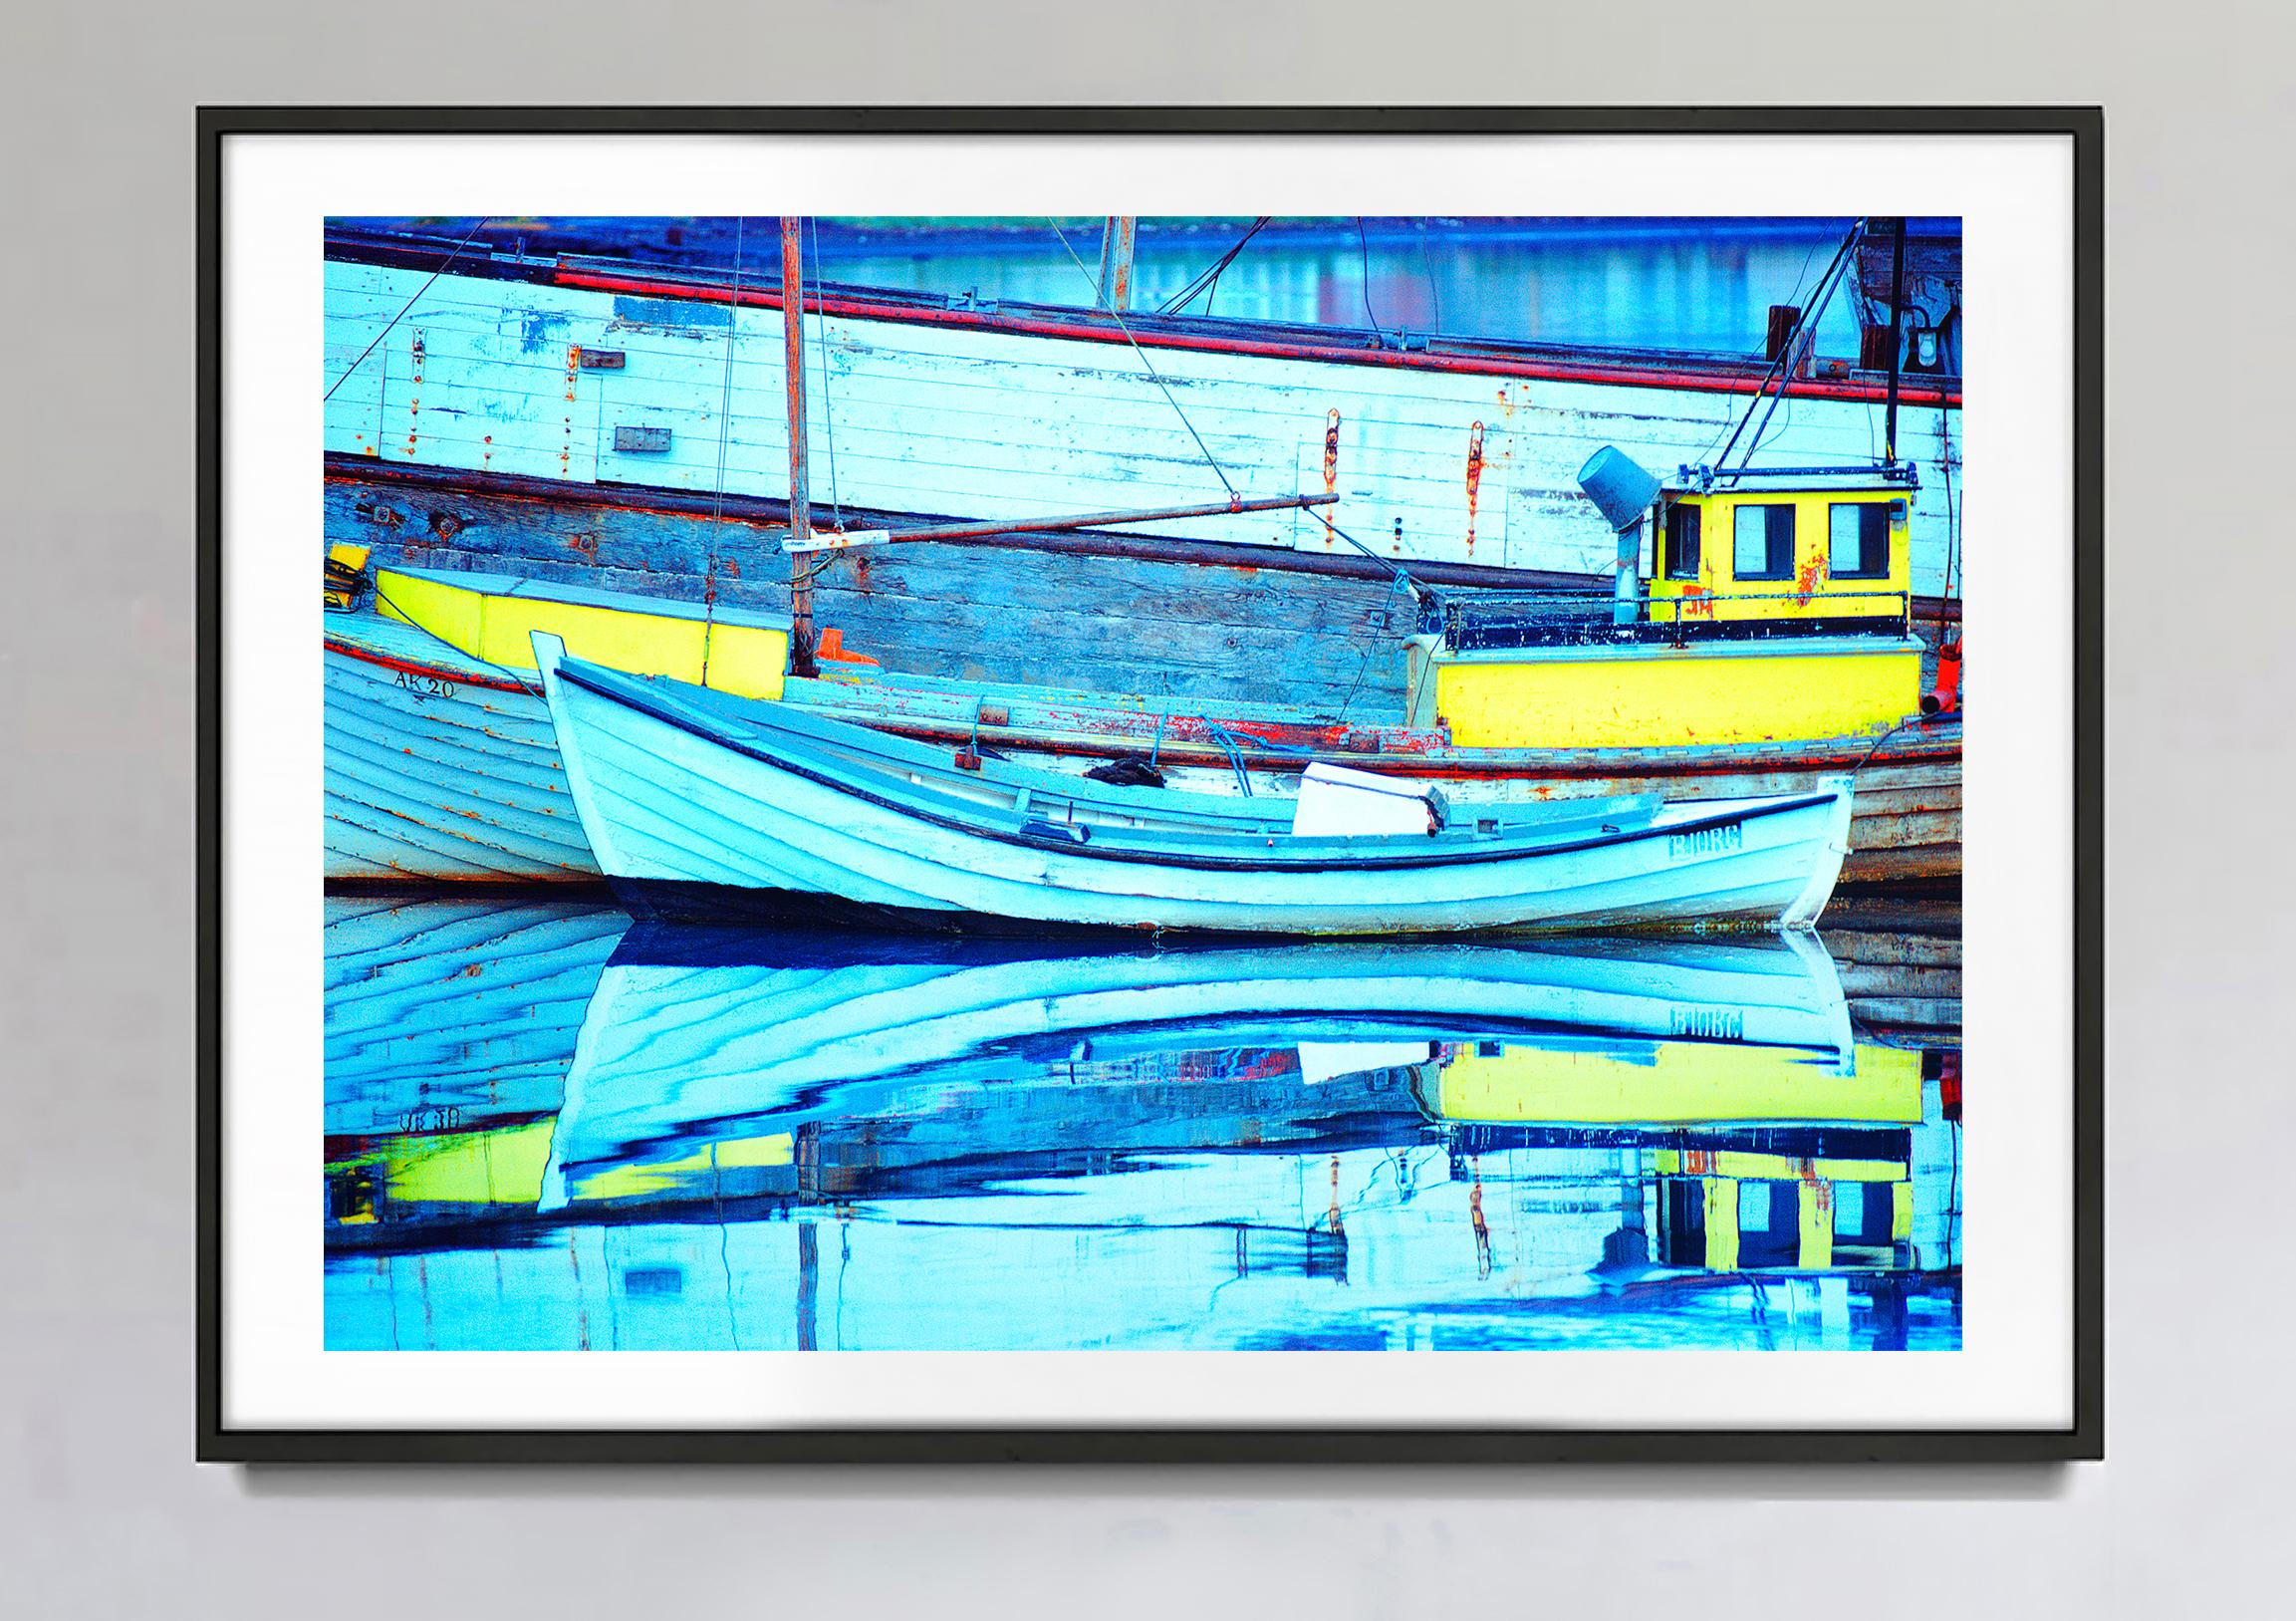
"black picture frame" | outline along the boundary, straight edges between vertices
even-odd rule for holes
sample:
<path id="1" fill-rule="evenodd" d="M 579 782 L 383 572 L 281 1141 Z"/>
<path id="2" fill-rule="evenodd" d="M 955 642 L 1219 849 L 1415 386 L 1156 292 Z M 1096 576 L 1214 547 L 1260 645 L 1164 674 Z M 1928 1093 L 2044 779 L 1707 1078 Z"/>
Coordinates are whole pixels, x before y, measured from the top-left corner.
<path id="1" fill-rule="evenodd" d="M 197 1347 L 196 1457 L 205 1463 L 555 1463 L 1505 1465 L 1599 1460 L 1612 1463 L 2036 1463 L 2104 1457 L 2104 114 L 2096 107 L 1510 108 L 868 108 L 202 107 L 196 117 L 198 281 Z M 1509 1430 L 1361 1429 L 671 1430 L 236 1429 L 224 1423 L 223 1206 L 222 265 L 223 147 L 230 136 L 315 135 L 2053 135 L 2071 138 L 2073 155 L 2073 1422 L 2064 1429 Z"/>

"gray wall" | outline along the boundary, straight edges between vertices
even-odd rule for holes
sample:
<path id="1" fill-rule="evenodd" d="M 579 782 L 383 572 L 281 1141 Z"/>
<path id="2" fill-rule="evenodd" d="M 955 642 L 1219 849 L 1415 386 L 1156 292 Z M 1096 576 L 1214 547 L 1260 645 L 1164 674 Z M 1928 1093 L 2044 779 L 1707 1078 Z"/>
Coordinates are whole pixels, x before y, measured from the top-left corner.
<path id="1" fill-rule="evenodd" d="M 2282 1226 L 2296 1099 L 2280 1017 L 2292 945 L 2285 895 L 2291 617 L 2265 561 L 2288 553 L 2275 477 L 2287 458 L 2291 341 L 2277 270 L 2294 255 L 2289 25 L 2263 0 L 2054 7 L 2011 0 L 1876 8 L 1814 3 L 1379 6 L 1359 0 L 1244 18 L 1229 0 L 1168 0 L 1112 14 L 1086 4 L 498 4 L 445 0 L 323 9 L 298 0 L 143 6 L 12 6 L 0 47 L 1 306 L 0 875 L 0 1613 L 71 1615 L 667 1613 L 1210 1615 L 1604 1614 L 1667 1603 L 1706 1616 L 2284 1613 L 2294 1312 Z M 192 106 L 196 101 L 2101 101 L 2109 108 L 2111 166 L 2113 703 L 2111 1463 L 2061 1472 L 1630 1470 L 1384 1474 L 250 1473 L 191 1465 Z"/>

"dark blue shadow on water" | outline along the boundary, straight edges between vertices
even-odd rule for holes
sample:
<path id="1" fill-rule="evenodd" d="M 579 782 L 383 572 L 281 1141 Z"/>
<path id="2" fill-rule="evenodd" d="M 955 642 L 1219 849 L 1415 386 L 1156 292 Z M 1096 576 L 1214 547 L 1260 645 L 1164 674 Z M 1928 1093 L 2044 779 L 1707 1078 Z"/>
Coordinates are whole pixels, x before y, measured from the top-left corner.
<path id="1" fill-rule="evenodd" d="M 1668 942 L 1579 939 L 1517 945 L 1255 944 L 1177 948 L 639 927 L 607 908 L 524 903 L 331 901 L 327 928 L 326 1335 L 331 1349 L 1950 1349 L 1960 1344 L 1960 1135 L 1957 1033 L 1862 1027 L 1823 947 L 1770 937 Z"/>

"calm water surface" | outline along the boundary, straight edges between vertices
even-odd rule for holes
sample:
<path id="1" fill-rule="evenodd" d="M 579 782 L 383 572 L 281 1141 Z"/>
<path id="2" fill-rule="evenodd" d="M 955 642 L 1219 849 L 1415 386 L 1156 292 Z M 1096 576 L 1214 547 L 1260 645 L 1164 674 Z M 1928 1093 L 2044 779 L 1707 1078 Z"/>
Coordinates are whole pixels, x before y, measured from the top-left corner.
<path id="1" fill-rule="evenodd" d="M 327 922 L 326 1337 L 332 1349 L 1592 1348 L 1930 1349 L 1960 1343 L 1960 1142 L 1957 1031 L 1880 1033 L 1851 1023 L 1862 973 L 1772 942 L 1416 946 L 1304 946 L 1153 952 L 639 928 L 598 906 L 333 900 Z"/>

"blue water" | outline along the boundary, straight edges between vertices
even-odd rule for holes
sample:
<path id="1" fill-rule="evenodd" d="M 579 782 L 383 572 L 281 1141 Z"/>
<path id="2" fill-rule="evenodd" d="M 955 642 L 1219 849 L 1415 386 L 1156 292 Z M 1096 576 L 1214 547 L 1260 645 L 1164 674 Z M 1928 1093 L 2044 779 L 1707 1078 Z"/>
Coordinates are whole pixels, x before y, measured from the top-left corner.
<path id="1" fill-rule="evenodd" d="M 1385 333 L 1648 347 L 1752 355 L 1764 347 L 1769 305 L 1805 303 L 1853 221 L 1846 218 L 1386 218 L 1278 219 L 1255 235 L 1207 291 L 1187 304 L 1191 313 L 1318 324 Z M 809 272 L 833 282 L 955 297 L 1086 306 L 1096 303 L 1101 221 L 1081 218 L 955 221 L 823 219 L 811 227 Z M 594 253 L 726 271 L 739 258 L 750 276 L 778 276 L 778 225 L 770 218 L 726 219 L 503 219 L 486 222 L 476 240 L 494 248 Z M 1134 309 L 1162 309 L 1245 235 L 1250 219 L 1148 218 L 1139 225 Z M 1817 354 L 1832 359 L 1858 354 L 1858 297 L 1847 284 L 1831 301 L 1818 326 Z M 346 221 L 459 242 L 479 221 L 441 218 Z M 1916 232 L 1958 233 L 1955 221 L 1915 221 Z"/>
<path id="2" fill-rule="evenodd" d="M 1657 1033 L 1559 1016 L 1538 986 L 1569 981 L 1586 1009 L 1641 995 L 1681 965 L 1645 945 L 1576 943 L 1550 960 L 1504 946 L 1454 951 L 1420 1001 L 1363 978 L 1362 957 L 1290 955 L 1283 1013 L 1221 1001 L 1230 959 L 993 947 L 639 929 L 596 905 L 330 902 L 326 1140 L 323 1156 L 327 1345 L 336 1349 L 1596 1348 L 1939 1349 L 1960 1344 L 1960 1151 L 1957 1033 L 1860 1034 L 1853 1051 L 1760 1035 L 1767 1005 L 1719 1005 L 1706 985 Z"/>

